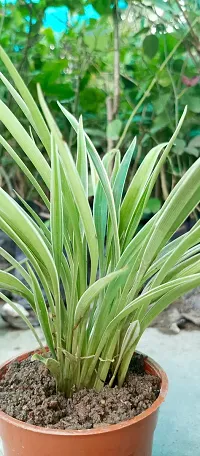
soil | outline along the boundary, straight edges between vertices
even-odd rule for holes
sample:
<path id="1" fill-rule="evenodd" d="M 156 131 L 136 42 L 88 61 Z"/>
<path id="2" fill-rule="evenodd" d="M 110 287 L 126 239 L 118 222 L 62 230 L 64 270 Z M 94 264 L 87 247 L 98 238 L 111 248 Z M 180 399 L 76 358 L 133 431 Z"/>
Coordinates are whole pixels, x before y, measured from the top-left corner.
<path id="1" fill-rule="evenodd" d="M 125 383 L 122 388 L 105 386 L 99 394 L 93 390 L 88 390 L 84 389 L 74 393 L 72 398 L 67 398 L 61 393 L 57 393 L 54 379 L 44 365 L 38 361 L 31 362 L 30 358 L 21 362 L 15 362 L 11 363 L 4 377 L 0 382 L 0 409 L 9 415 L 19 420 L 39 426 L 60 429 L 89 429 L 98 427 L 107 424 L 114 424 L 131 418 L 139 414 L 151 406 L 158 396 L 160 389 L 160 379 L 155 376 L 149 375 L 144 372 L 144 361 L 142 355 L 137 355 L 133 360 Z"/>

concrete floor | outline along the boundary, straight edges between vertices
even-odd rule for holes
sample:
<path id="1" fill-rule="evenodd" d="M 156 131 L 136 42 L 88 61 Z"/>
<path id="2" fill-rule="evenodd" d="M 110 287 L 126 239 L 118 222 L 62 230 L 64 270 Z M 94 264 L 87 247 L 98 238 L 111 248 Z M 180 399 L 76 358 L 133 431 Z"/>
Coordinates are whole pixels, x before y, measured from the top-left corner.
<path id="1" fill-rule="evenodd" d="M 150 328 L 146 332 L 141 341 L 139 349 L 153 358 L 160 363 L 167 373 L 169 378 L 170 386 L 166 402 L 161 408 L 159 420 L 155 435 L 153 450 L 153 456 L 200 456 L 199 434 L 200 422 L 200 388 L 199 384 L 200 364 L 200 331 L 194 330 L 190 332 L 182 331 L 177 335 L 168 335 L 160 332 L 154 328 Z M 10 330 L 2 324 L 0 324 L 0 363 L 26 350 L 34 349 L 37 345 L 30 331 L 24 331 Z M 0 447 L 0 454 L 3 455 Z"/>

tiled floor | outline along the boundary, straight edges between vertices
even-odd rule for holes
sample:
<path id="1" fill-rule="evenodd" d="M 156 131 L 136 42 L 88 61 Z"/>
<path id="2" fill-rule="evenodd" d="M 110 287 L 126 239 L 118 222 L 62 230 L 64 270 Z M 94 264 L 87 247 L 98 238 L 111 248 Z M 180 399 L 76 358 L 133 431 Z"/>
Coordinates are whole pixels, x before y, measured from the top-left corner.
<path id="1" fill-rule="evenodd" d="M 157 329 L 151 328 L 145 333 L 139 348 L 160 363 L 167 373 L 169 377 L 170 387 L 166 402 L 161 408 L 159 420 L 155 435 L 153 451 L 153 456 L 200 456 L 199 443 L 200 409 L 200 347 L 200 331 L 187 332 L 183 331 L 178 335 L 169 335 L 160 333 Z M 1 362 L 25 350 L 28 350 L 36 347 L 35 341 L 29 331 L 8 331 L 6 327 L 0 326 L 0 362 Z"/>

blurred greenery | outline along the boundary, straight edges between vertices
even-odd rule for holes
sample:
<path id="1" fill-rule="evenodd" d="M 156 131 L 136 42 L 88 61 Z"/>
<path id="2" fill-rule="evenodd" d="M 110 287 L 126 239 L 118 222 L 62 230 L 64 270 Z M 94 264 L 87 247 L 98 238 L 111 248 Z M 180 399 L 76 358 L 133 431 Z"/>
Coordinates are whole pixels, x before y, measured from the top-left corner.
<path id="1" fill-rule="evenodd" d="M 114 7 L 112 0 L 39 0 L 21 0 L 14 2 L 2 2 L 0 17 L 0 41 L 36 98 L 36 83 L 40 84 L 50 107 L 61 128 L 64 137 L 69 143 L 71 148 L 75 150 L 75 139 L 69 125 L 57 105 L 57 99 L 77 116 L 83 115 L 84 125 L 101 155 L 110 147 L 115 147 L 133 110 L 144 94 L 152 80 L 156 76 L 155 84 L 133 118 L 121 148 L 122 155 L 135 134 L 139 138 L 133 165 L 133 173 L 149 149 L 158 143 L 167 141 L 172 133 L 186 104 L 188 108 L 187 118 L 176 142 L 170 160 L 161 174 L 161 180 L 154 191 L 154 198 L 150 212 L 154 212 L 159 209 L 158 198 L 164 199 L 180 177 L 200 154 L 200 39 L 200 21 L 193 22 L 200 16 L 200 5 L 198 0 L 129 0 L 116 2 Z M 0 148 L 0 164 L 1 184 L 11 192 L 13 187 L 24 197 L 30 198 L 31 193 L 21 174 L 10 161 L 5 151 Z M 110 115 L 109 110 L 115 96 L 114 58 L 116 54 L 114 10 L 115 8 L 119 31 L 119 104 L 115 113 Z M 22 121 L 23 115 L 14 104 L 2 82 L 0 88 L 0 96 Z M 162 63 L 182 38 L 182 42 L 162 72 L 158 72 Z M 45 18 L 49 10 L 62 31 L 55 31 L 53 25 L 49 26 Z M 1 132 L 13 145 L 13 141 L 0 125 Z M 87 9 L 92 7 L 95 13 L 90 18 L 86 13 Z M 7 76 L 5 69 L 0 62 L 0 70 Z M 63 15 L 59 12 L 61 7 L 65 9 Z"/>

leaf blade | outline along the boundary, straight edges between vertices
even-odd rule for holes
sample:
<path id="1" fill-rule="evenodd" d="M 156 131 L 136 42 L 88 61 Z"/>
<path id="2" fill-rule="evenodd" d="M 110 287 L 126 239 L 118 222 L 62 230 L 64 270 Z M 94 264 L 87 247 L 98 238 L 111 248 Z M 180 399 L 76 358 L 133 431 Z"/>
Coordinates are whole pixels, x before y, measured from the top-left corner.
<path id="1" fill-rule="evenodd" d="M 63 212 L 62 189 L 61 180 L 60 165 L 59 156 L 55 145 L 52 137 L 51 146 L 51 195 L 50 199 L 51 205 L 50 212 L 51 234 L 51 238 L 53 255 L 58 274 L 60 276 L 61 269 L 62 257 L 64 236 L 63 227 Z"/>
<path id="2" fill-rule="evenodd" d="M 9 58 L 4 50 L 0 45 L 0 57 L 7 69 L 22 97 L 31 113 L 32 117 L 37 127 L 38 132 L 41 139 L 48 153 L 50 153 L 50 137 L 48 129 L 39 109 L 36 104 L 26 85 Z"/>

